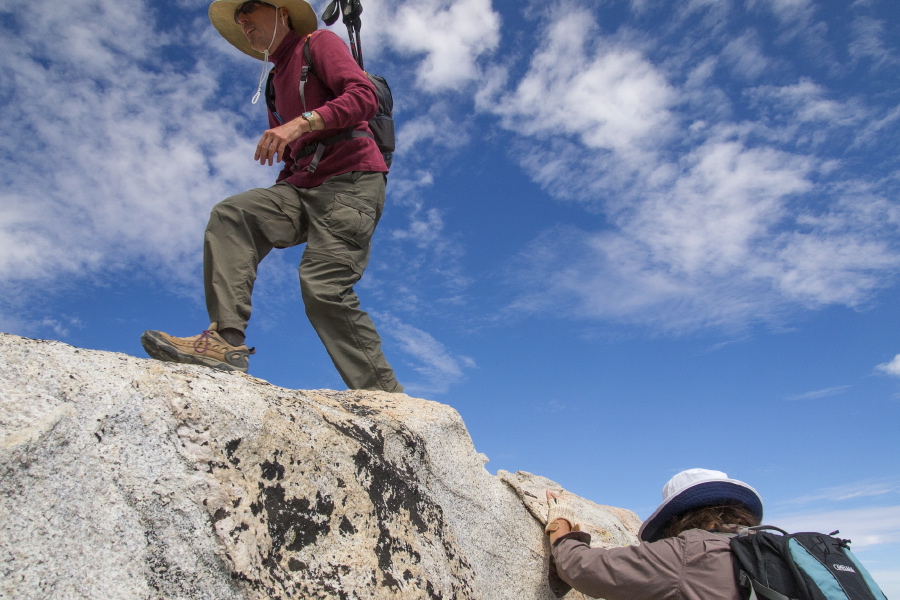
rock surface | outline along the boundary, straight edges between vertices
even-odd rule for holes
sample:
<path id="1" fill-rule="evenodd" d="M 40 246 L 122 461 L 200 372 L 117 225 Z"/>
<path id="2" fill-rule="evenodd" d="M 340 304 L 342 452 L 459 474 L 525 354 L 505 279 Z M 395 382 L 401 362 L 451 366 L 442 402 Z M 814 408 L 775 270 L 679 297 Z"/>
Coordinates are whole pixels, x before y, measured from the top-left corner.
<path id="1" fill-rule="evenodd" d="M 546 583 L 548 547 L 537 515 L 545 514 L 541 493 L 555 482 L 523 473 L 488 473 L 457 412 L 445 405 L 402 395 L 360 391 L 301 391 L 282 389 L 249 376 L 75 348 L 64 344 L 0 335 L 0 597 L 20 599 L 184 599 L 393 598 L 522 600 L 554 598 Z M 631 511 L 598 506 L 576 497 L 576 510 L 599 545 L 634 543 L 639 520 Z"/>

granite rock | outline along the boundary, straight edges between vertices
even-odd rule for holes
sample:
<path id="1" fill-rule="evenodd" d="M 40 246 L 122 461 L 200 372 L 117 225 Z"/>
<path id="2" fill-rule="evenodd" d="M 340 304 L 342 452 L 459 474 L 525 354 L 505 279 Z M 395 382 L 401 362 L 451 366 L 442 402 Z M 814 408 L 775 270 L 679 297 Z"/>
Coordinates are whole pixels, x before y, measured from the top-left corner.
<path id="1" fill-rule="evenodd" d="M 542 531 L 540 491 L 560 488 L 554 482 L 522 472 L 489 474 L 458 413 L 449 406 L 400 394 L 359 391 L 304 391 L 283 389 L 246 375 L 75 348 L 62 343 L 0 334 L 0 589 L 0 597 L 15 599 L 185 599 L 392 598 L 522 600 L 553 598 L 546 581 L 548 546 Z M 588 529 L 602 545 L 633 543 L 638 521 L 633 513 L 576 499 Z"/>

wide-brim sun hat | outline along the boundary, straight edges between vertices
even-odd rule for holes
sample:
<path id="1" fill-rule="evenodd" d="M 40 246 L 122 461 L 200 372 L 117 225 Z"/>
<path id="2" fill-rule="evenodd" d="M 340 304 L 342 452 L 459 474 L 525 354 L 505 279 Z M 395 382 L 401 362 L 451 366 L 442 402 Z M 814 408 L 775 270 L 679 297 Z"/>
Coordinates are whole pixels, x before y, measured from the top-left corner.
<path id="1" fill-rule="evenodd" d="M 212 24 L 227 41 L 247 55 L 260 60 L 264 60 L 264 53 L 254 50 L 251 46 L 240 25 L 235 22 L 234 16 L 235 12 L 246 0 L 214 0 L 210 5 L 208 11 L 209 18 Z M 287 8 L 293 30 L 300 36 L 305 36 L 318 28 L 318 22 L 317 17 L 311 6 L 303 0 L 265 0 L 265 3 L 277 7 L 283 7 Z"/>
<path id="2" fill-rule="evenodd" d="M 763 500 L 756 490 L 744 482 L 729 478 L 725 472 L 698 468 L 683 471 L 671 478 L 663 488 L 663 502 L 656 510 L 642 525 L 639 531 L 639 537 L 642 541 L 649 542 L 657 541 L 663 537 L 663 530 L 671 520 L 690 510 L 710 506 L 730 504 L 740 504 L 749 510 L 760 522 L 763 515 Z"/>

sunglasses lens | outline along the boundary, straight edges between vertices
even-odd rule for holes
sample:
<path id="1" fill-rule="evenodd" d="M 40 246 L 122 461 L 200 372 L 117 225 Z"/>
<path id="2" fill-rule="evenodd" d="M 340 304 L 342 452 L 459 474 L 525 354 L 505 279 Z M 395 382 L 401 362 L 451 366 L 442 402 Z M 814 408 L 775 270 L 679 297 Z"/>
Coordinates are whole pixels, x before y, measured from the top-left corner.
<path id="1" fill-rule="evenodd" d="M 235 11 L 234 18 L 237 23 L 238 16 L 241 14 L 247 15 L 253 12 L 259 2 L 256 0 L 249 0 L 241 4 Z"/>

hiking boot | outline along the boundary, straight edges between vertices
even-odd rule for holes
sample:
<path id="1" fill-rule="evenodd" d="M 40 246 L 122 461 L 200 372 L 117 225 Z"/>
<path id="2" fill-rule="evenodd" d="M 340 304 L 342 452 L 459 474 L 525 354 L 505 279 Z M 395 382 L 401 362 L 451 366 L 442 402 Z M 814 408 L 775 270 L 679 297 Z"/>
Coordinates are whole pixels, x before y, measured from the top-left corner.
<path id="1" fill-rule="evenodd" d="M 171 336 L 163 332 L 151 330 L 145 331 L 141 337 L 141 344 L 149 355 L 157 360 L 189 364 L 198 364 L 225 371 L 248 372 L 248 356 L 255 353 L 255 348 L 248 349 L 247 345 L 232 346 L 225 341 L 216 330 L 216 324 L 212 323 L 210 328 L 195 336 L 183 338 Z"/>

